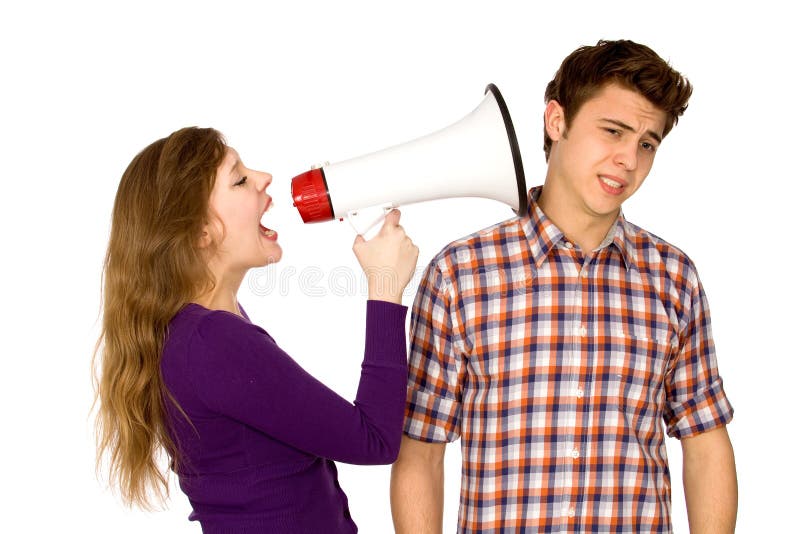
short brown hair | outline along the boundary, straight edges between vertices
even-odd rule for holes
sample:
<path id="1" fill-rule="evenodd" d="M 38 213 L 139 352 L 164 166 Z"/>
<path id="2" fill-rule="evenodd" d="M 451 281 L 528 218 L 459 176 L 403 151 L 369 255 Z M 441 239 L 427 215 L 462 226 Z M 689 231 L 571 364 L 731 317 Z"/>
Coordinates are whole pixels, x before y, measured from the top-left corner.
<path id="1" fill-rule="evenodd" d="M 565 58 L 552 80 L 548 83 L 545 93 L 545 103 L 555 99 L 564 110 L 567 129 L 583 104 L 609 83 L 615 83 L 639 93 L 668 116 L 662 136 L 667 135 L 687 108 L 692 89 L 688 80 L 648 47 L 629 40 L 606 41 L 601 39 L 595 46 L 582 46 Z M 552 142 L 545 129 L 544 138 L 545 158 L 549 159 Z"/>

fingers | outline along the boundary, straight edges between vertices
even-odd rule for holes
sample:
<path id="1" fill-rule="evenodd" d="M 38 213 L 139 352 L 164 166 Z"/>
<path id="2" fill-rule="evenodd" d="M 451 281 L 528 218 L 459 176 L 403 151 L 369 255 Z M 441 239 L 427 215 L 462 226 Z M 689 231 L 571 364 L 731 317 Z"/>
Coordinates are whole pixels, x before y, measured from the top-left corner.
<path id="1" fill-rule="evenodd" d="M 394 226 L 398 226 L 401 214 L 398 209 L 392 209 L 385 217 L 383 228 Z"/>
<path id="2" fill-rule="evenodd" d="M 378 234 L 387 237 L 391 235 L 404 235 L 405 233 L 404 228 L 399 223 L 401 214 L 399 210 L 393 209 L 384 217 L 384 222 Z"/>

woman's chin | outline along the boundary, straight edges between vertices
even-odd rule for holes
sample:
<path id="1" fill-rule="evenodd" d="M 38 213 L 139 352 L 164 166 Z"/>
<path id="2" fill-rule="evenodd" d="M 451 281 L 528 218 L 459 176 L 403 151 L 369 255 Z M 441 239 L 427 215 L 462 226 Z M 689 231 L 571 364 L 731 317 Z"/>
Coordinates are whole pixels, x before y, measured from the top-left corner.
<path id="1" fill-rule="evenodd" d="M 268 265 L 276 263 L 280 261 L 282 257 L 282 249 L 276 244 L 274 247 L 276 250 L 271 251 L 266 260 L 265 265 Z"/>

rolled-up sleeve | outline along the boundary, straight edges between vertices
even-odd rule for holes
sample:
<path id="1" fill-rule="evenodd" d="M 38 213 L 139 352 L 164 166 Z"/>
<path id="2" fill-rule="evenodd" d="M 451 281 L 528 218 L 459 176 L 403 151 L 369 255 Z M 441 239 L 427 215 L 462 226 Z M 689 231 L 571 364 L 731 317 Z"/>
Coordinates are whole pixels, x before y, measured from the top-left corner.
<path id="1" fill-rule="evenodd" d="M 409 437 L 428 442 L 448 442 L 456 440 L 460 435 L 461 411 L 461 385 L 463 381 L 463 360 L 459 350 L 457 316 L 454 312 L 454 290 L 448 277 L 444 275 L 439 265 L 435 261 L 429 264 L 418 290 L 412 310 L 410 332 L 410 353 L 406 415 L 404 431 Z"/>
<path id="2" fill-rule="evenodd" d="M 712 336 L 709 309 L 705 293 L 696 272 L 692 269 L 689 275 L 691 292 L 689 296 L 680 333 L 678 350 L 665 384 L 667 401 L 664 416 L 668 435 L 681 439 L 702 433 L 729 423 L 733 415 L 733 409 L 724 391 L 722 381 L 718 371 L 714 344 Z"/>

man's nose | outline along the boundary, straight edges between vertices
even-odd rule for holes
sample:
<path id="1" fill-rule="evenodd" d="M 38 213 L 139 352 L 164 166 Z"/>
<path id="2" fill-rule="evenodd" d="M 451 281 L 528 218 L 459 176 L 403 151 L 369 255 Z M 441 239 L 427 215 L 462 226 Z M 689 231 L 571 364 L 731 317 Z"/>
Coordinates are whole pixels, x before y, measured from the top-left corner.
<path id="1" fill-rule="evenodd" d="M 614 162 L 628 171 L 632 171 L 636 169 L 638 164 L 638 143 L 627 143 L 618 145 L 618 150 L 615 156 Z"/>

